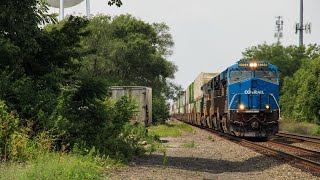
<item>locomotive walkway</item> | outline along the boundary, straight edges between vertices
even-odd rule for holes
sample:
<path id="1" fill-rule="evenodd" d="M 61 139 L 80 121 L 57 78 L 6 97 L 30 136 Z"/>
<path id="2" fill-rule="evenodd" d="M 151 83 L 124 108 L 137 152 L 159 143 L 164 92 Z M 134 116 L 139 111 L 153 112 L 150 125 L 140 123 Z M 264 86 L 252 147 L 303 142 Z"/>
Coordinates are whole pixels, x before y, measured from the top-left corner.
<path id="1" fill-rule="evenodd" d="M 152 154 L 139 158 L 135 158 L 128 166 L 119 168 L 112 171 L 106 178 L 109 179 L 315 179 L 319 178 L 292 166 L 284 162 L 258 153 L 254 151 L 196 127 L 193 127 L 193 133 L 184 132 L 180 137 L 173 137 L 161 138 L 163 148 Z M 193 142 L 194 146 L 187 147 L 183 145 L 189 142 Z"/>

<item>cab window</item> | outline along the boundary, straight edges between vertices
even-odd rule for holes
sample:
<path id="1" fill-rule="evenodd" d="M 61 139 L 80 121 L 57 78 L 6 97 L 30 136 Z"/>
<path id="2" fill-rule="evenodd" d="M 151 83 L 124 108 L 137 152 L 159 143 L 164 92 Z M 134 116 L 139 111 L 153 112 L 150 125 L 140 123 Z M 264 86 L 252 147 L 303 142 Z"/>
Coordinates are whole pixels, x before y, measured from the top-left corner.
<path id="1" fill-rule="evenodd" d="M 246 79 L 248 79 L 252 77 L 252 72 L 249 70 L 245 70 L 233 69 L 231 70 L 230 71 L 230 83 L 234 83 L 242 81 Z"/>
<path id="2" fill-rule="evenodd" d="M 278 79 L 276 73 L 276 71 L 274 70 L 265 70 L 261 69 L 259 70 L 255 70 L 255 77 L 263 80 L 268 81 L 273 83 L 278 84 Z"/>

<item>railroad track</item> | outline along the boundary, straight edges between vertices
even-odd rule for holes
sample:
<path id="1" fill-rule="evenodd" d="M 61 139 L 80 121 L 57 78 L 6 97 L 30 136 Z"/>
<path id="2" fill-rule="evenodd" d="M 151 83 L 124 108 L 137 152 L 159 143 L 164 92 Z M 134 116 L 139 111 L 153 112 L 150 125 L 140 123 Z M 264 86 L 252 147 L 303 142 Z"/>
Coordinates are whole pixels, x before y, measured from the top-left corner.
<path id="1" fill-rule="evenodd" d="M 227 134 L 208 128 L 206 128 L 188 123 L 186 123 L 191 125 L 205 130 L 213 133 L 223 138 L 231 141 L 254 150 L 262 154 L 273 157 L 278 159 L 283 160 L 296 167 L 309 172 L 316 176 L 320 176 L 320 152 L 293 146 L 289 144 L 269 140 L 265 142 L 255 142 L 244 139 Z"/>
<path id="2" fill-rule="evenodd" d="M 320 146 L 320 137 L 316 137 L 312 136 L 302 135 L 294 133 L 280 132 L 275 135 L 276 138 L 282 138 L 289 139 L 294 141 L 308 143 L 308 144 L 312 144 Z"/>

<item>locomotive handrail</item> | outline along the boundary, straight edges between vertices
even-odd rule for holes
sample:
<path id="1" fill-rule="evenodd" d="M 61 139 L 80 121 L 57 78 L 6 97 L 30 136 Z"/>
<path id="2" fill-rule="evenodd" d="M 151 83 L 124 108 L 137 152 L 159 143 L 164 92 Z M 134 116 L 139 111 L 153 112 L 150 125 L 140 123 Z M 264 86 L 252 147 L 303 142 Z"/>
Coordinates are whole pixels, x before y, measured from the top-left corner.
<path id="1" fill-rule="evenodd" d="M 239 95 L 241 93 L 235 93 L 237 94 L 233 94 L 235 95 L 233 96 L 229 106 L 228 111 L 232 110 L 231 109 L 231 106 L 233 102 L 235 97 Z"/>
<path id="2" fill-rule="evenodd" d="M 269 95 L 271 95 L 276 103 L 278 107 L 279 111 L 279 121 L 280 119 L 281 115 L 280 117 L 281 112 L 280 107 L 274 95 L 270 93 Z"/>

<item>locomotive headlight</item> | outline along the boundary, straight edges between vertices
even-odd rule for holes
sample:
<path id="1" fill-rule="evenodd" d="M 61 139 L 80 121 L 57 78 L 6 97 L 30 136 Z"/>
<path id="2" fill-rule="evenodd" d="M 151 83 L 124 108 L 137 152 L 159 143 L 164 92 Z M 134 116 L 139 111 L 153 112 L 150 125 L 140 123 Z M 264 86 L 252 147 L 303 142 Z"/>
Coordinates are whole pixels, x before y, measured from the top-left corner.
<path id="1" fill-rule="evenodd" d="M 252 68 L 256 68 L 258 66 L 256 62 L 253 62 L 249 64 L 249 67 Z"/>
<path id="2" fill-rule="evenodd" d="M 244 104 L 240 104 L 239 107 L 240 110 L 244 110 L 245 109 L 245 105 Z"/>
<path id="3" fill-rule="evenodd" d="M 271 107 L 269 105 L 265 105 L 265 108 L 268 109 Z"/>

